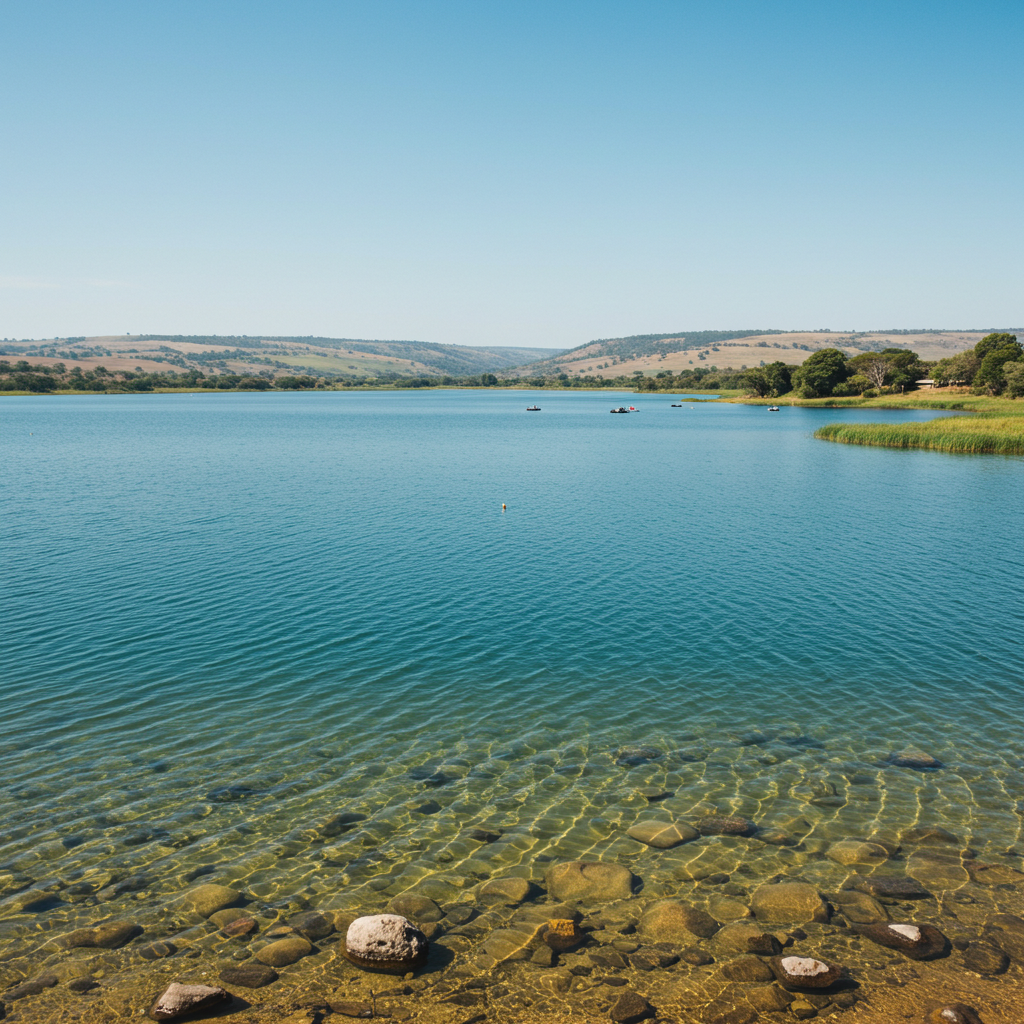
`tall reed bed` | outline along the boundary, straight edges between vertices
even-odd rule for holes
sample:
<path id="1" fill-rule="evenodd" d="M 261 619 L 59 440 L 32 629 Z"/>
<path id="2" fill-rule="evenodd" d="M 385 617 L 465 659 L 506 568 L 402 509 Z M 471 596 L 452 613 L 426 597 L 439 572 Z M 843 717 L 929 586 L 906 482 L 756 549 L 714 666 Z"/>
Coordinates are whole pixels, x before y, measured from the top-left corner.
<path id="1" fill-rule="evenodd" d="M 815 433 L 816 438 L 844 443 L 903 448 L 919 448 L 954 453 L 986 453 L 1010 455 L 1024 455 L 1024 416 L 995 416 L 976 415 L 970 416 L 941 418 L 924 422 L 894 424 L 878 423 L 856 424 L 847 423 L 829 424 L 818 429 Z"/>

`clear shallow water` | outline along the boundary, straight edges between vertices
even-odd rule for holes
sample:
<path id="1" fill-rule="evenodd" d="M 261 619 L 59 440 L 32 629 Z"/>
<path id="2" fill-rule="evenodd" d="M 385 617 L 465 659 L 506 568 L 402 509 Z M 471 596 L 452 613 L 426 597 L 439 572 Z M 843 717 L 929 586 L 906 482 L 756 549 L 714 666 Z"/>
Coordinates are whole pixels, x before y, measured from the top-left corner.
<path id="1" fill-rule="evenodd" d="M 207 865 L 269 906 L 373 906 L 414 884 L 448 898 L 486 874 L 543 875 L 544 857 L 625 860 L 653 893 L 715 870 L 794 874 L 837 888 L 850 871 L 820 854 L 835 839 L 897 835 L 917 824 L 946 826 L 986 859 L 1021 868 L 1024 686 L 1024 460 L 833 446 L 810 436 L 824 421 L 931 418 L 932 413 L 744 407 L 636 395 L 434 392 L 14 399 L 3 403 L 3 706 L 0 873 L 16 904 L 25 887 L 100 871 L 138 890 L 104 897 L 153 917 L 194 868 Z M 791 834 L 800 847 L 704 840 L 664 854 L 644 849 L 623 834 L 638 817 L 695 817 L 708 812 L 740 814 Z M 0 917 L 0 940 L 21 957 L 33 932 L 96 919 L 96 898 L 57 896 L 40 912 Z M 905 746 L 922 747 L 946 766 L 928 774 L 884 763 Z M 323 836 L 321 823 L 338 810 L 367 815 L 348 833 Z M 639 745 L 659 755 L 632 767 L 616 763 L 619 750 Z M 485 846 L 465 834 L 481 823 L 503 833 Z M 638 789 L 654 784 L 676 795 L 651 806 Z M 609 419 L 609 406 L 637 404 L 639 413 Z"/>

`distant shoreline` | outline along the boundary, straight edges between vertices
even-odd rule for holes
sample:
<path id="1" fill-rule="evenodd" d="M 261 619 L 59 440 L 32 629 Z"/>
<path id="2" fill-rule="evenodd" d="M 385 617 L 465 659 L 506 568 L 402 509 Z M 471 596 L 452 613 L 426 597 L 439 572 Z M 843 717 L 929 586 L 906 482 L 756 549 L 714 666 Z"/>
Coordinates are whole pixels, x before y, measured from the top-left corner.
<path id="1" fill-rule="evenodd" d="M 266 389 L 170 388 L 136 392 L 128 391 L 107 392 L 90 390 L 41 392 L 19 391 L 0 391 L 0 398 L 21 397 L 109 397 L 120 396 L 143 397 L 157 395 L 173 395 L 196 394 L 210 395 L 265 394 L 305 394 L 387 392 L 405 394 L 432 391 L 452 391 L 515 392 L 524 391 L 562 393 L 585 392 L 634 394 L 652 397 L 674 397 L 678 395 L 697 395 L 697 392 L 639 391 L 634 389 L 594 386 L 561 387 L 438 385 L 437 386 L 410 388 L 378 386 L 284 389 Z M 731 399 L 742 394 L 739 390 L 720 389 L 708 393 L 708 397 L 699 396 L 699 400 L 711 401 L 723 398 Z"/>

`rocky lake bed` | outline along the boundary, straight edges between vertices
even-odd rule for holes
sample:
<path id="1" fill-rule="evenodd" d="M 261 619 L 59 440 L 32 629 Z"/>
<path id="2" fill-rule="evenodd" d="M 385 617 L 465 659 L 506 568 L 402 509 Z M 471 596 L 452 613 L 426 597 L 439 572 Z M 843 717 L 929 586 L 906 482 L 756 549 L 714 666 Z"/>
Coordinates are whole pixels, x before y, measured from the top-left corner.
<path id="1" fill-rule="evenodd" d="M 298 889 L 223 856 L 168 877 L 95 849 L 92 867 L 62 866 L 80 845 L 42 836 L 0 869 L 0 997 L 9 1022 L 103 1021 L 136 1018 L 299 1022 L 372 1017 L 454 1024 L 489 1021 L 589 1021 L 733 1024 L 821 1018 L 883 1024 L 895 1020 L 1011 1024 L 1024 1000 L 1024 868 L 1020 849 L 976 848 L 949 827 L 923 819 L 850 833 L 835 824 L 845 803 L 819 781 L 802 814 L 741 815 L 733 807 L 685 798 L 685 787 L 658 750 L 638 746 L 609 754 L 625 812 L 586 850 L 555 835 L 538 845 L 542 827 L 478 812 L 425 863 L 413 823 L 433 820 L 466 770 L 456 759 L 405 774 L 410 813 L 404 841 L 422 856 L 397 868 L 385 857 L 359 875 L 354 852 L 375 849 L 373 807 L 358 802 L 325 815 L 308 829 L 306 850 L 277 849 L 277 874 L 303 853 L 319 865 Z M 408 963 L 387 970 L 366 959 L 365 918 L 382 913 L 415 938 Z M 888 772 L 914 786 L 943 770 L 943 761 L 912 749 L 882 759 Z M 212 788 L 210 800 L 241 808 L 257 787 Z M 155 858 L 174 833 L 154 828 L 144 847 Z M 163 852 L 165 865 L 183 854 L 170 843 Z M 808 820 L 824 808 L 834 821 Z M 574 859 L 557 855 L 572 844 Z"/>

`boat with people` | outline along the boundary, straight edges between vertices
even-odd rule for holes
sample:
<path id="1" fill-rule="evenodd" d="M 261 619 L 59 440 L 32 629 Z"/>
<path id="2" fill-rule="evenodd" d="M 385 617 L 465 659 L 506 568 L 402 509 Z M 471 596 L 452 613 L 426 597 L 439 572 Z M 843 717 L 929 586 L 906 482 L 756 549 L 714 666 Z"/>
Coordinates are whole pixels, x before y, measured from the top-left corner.
<path id="1" fill-rule="evenodd" d="M 526 411 L 541 411 L 540 407 L 535 405 L 531 407 L 527 407 Z"/>
<path id="2" fill-rule="evenodd" d="M 780 411 L 780 407 L 776 406 L 770 406 L 768 409 L 769 412 L 776 412 Z"/>
<path id="3" fill-rule="evenodd" d="M 684 407 L 680 404 L 672 404 L 671 407 L 674 408 L 681 408 Z"/>
<path id="4" fill-rule="evenodd" d="M 611 409 L 610 412 L 614 414 L 628 414 L 629 410 L 623 407 L 619 407 L 618 409 Z"/>

